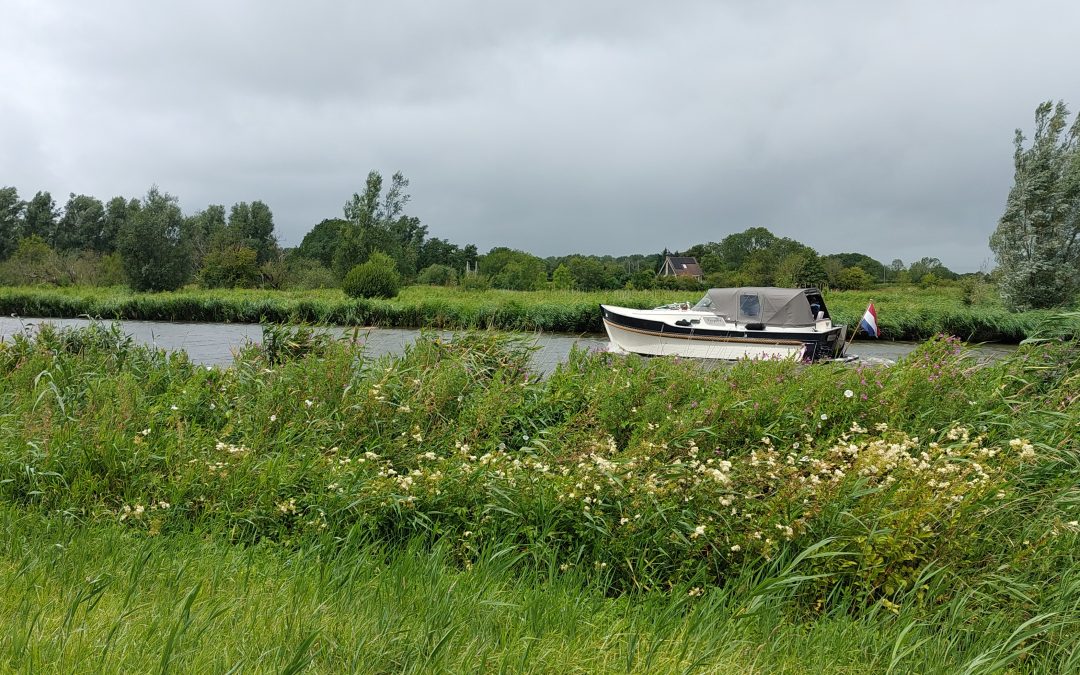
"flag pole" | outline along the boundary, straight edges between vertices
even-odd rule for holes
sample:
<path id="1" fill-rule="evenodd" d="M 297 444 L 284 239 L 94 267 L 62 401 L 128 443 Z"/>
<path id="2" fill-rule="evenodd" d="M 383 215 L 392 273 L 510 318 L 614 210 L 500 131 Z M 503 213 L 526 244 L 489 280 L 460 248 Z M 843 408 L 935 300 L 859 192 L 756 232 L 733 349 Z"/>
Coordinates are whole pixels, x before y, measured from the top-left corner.
<path id="1" fill-rule="evenodd" d="M 862 321 L 862 317 L 859 317 L 855 328 L 852 332 L 845 343 L 843 351 L 843 355 L 846 356 L 847 351 L 850 345 L 853 341 L 857 332 L 861 329 Z M 869 302 L 869 306 L 873 306 L 873 301 L 872 298 Z"/>

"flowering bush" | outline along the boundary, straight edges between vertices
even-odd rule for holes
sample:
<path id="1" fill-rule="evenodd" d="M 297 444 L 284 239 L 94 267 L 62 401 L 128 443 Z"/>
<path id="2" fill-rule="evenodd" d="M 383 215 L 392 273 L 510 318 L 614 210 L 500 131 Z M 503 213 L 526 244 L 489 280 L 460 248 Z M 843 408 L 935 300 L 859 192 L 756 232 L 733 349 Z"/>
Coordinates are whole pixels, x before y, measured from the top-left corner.
<path id="1" fill-rule="evenodd" d="M 198 525 L 244 541 L 270 540 L 289 545 L 320 536 L 376 538 L 391 544 L 420 537 L 451 542 L 462 565 L 499 546 L 552 573 L 587 567 L 614 589 L 658 589 L 680 584 L 719 584 L 745 566 L 763 565 L 826 544 L 828 553 L 806 562 L 819 603 L 842 587 L 864 602 L 899 598 L 931 563 L 973 568 L 1016 555 L 1005 547 L 987 549 L 987 529 L 1032 488 L 1068 478 L 1059 451 L 1074 444 L 1076 363 L 1055 361 L 1066 352 L 1042 346 L 998 366 L 977 365 L 949 338 L 931 340 L 894 368 L 805 366 L 786 362 L 745 362 L 705 371 L 700 364 L 578 352 L 545 380 L 528 370 L 529 344 L 488 334 L 423 337 L 400 358 L 366 359 L 356 345 L 330 342 L 272 361 L 256 349 L 243 353 L 233 369 L 206 368 L 172 356 L 97 336 L 50 333 L 0 346 L 0 386 L 11 415 L 0 430 L 0 499 L 124 523 L 151 534 Z M 1019 397 L 1017 381 L 1035 364 L 1056 364 L 1054 373 L 1029 400 Z M 1062 510 L 1034 541 L 1040 547 L 1070 529 L 1076 515 Z M 1059 414 L 1049 418 L 1039 412 L 1048 403 Z"/>

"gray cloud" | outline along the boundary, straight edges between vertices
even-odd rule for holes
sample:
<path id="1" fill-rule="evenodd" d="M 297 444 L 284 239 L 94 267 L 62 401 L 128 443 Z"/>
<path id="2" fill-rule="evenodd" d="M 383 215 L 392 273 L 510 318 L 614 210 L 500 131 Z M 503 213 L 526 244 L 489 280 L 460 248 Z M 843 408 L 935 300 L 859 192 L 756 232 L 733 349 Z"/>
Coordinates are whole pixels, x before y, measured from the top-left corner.
<path id="1" fill-rule="evenodd" d="M 140 195 L 152 182 L 179 196 L 187 212 L 215 203 L 262 199 L 272 206 L 283 243 L 294 245 L 320 219 L 335 216 L 369 170 L 402 171 L 412 180 L 412 211 L 438 236 L 481 246 L 508 245 L 547 255 L 579 251 L 617 254 L 685 247 L 758 225 L 805 242 L 822 252 L 861 251 L 885 260 L 936 256 L 958 271 L 979 269 L 990 256 L 987 244 L 1011 182 L 1011 135 L 1016 126 L 1029 126 L 1035 104 L 1049 98 L 1075 99 L 1080 83 L 1072 32 L 1080 16 L 1075 3 L 755 3 L 501 2 L 391 3 L 285 2 L 91 3 L 14 1 L 0 24 L 0 182 L 31 192 Z"/>

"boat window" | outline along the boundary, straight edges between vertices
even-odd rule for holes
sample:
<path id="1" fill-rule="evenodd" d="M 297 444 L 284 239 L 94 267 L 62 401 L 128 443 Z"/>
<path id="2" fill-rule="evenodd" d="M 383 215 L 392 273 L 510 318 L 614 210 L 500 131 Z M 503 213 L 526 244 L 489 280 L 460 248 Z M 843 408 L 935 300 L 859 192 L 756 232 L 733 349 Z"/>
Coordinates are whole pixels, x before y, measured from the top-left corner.
<path id="1" fill-rule="evenodd" d="M 760 301 L 758 295 L 754 294 L 739 295 L 739 305 L 741 318 L 758 318 L 760 315 Z"/>
<path id="2" fill-rule="evenodd" d="M 807 296 L 811 311 L 815 319 L 819 318 L 826 319 L 830 318 L 829 314 L 822 297 L 820 294 L 812 294 Z"/>
<path id="3" fill-rule="evenodd" d="M 712 302 L 709 296 L 706 294 L 694 307 L 693 309 L 698 310 L 709 310 L 712 306 Z"/>

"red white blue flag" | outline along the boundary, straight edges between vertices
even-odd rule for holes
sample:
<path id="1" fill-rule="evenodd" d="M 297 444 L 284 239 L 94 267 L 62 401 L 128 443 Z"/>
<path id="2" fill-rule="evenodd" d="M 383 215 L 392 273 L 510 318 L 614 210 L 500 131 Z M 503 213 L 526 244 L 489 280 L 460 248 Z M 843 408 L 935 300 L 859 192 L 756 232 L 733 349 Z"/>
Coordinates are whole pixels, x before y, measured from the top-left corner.
<path id="1" fill-rule="evenodd" d="M 880 338 L 880 333 L 877 322 L 877 317 L 875 308 L 871 300 L 860 322 L 860 326 L 868 335 L 872 335 L 876 338 Z"/>

